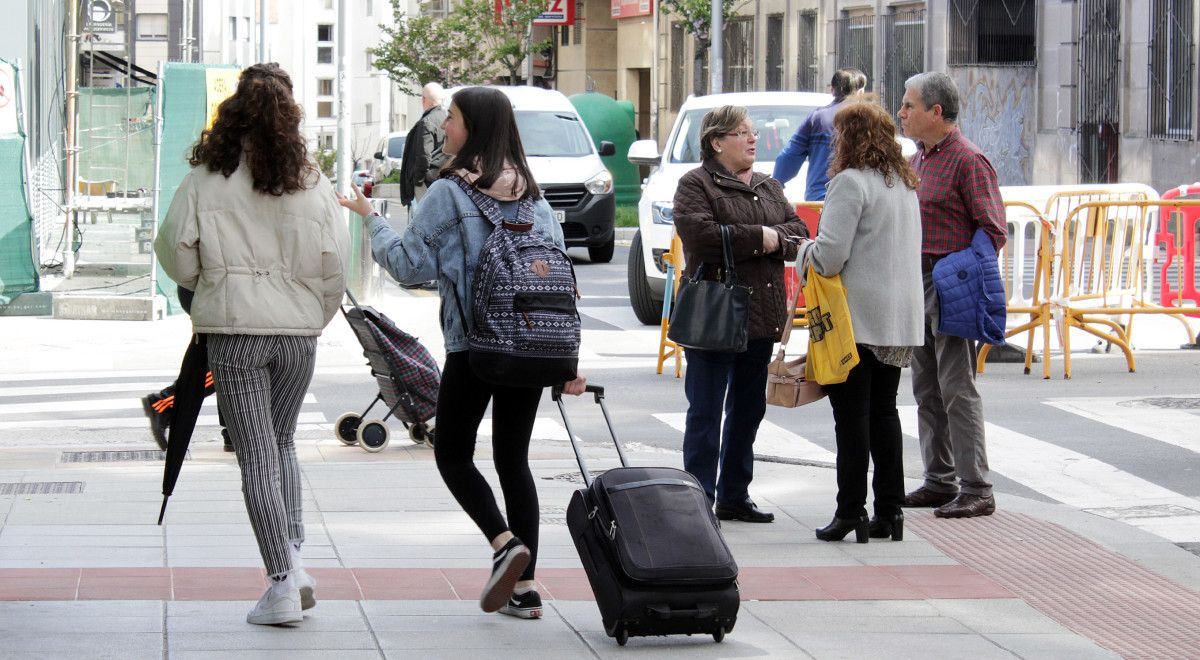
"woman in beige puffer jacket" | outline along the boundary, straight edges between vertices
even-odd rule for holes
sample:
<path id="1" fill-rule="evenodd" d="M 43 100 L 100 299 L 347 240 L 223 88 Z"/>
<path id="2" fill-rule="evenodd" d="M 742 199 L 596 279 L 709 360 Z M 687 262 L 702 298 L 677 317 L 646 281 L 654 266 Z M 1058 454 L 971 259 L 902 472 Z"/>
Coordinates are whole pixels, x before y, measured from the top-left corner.
<path id="1" fill-rule="evenodd" d="M 314 581 L 300 566 L 300 545 L 303 540 L 301 480 L 293 440 L 300 407 L 313 374 L 317 338 L 337 311 L 344 291 L 349 235 L 330 184 L 309 162 L 299 126 L 303 115 L 293 99 L 290 76 L 275 64 L 259 64 L 242 71 L 236 93 L 221 104 L 212 129 L 204 131 L 189 157 L 193 168 L 175 194 L 154 246 L 163 270 L 180 285 L 195 292 L 191 313 L 195 333 L 206 340 L 220 410 L 226 421 L 239 462 L 247 510 L 271 584 L 246 620 L 254 624 L 278 624 L 302 621 L 302 610 L 315 605 Z"/>

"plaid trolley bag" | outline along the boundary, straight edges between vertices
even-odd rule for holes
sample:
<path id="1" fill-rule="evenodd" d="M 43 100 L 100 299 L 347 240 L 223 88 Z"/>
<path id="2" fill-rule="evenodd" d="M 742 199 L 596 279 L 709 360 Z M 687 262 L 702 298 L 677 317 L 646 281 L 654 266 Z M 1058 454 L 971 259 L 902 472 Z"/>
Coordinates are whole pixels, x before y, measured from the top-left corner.
<path id="1" fill-rule="evenodd" d="M 400 420 L 414 443 L 434 445 L 434 426 L 425 423 L 435 415 L 440 378 L 438 365 L 428 350 L 414 337 L 401 330 L 385 315 L 368 306 L 360 306 L 348 290 L 346 294 L 352 304 L 351 309 L 342 308 L 342 312 L 362 346 L 372 373 L 379 385 L 379 392 L 363 413 L 346 412 L 338 418 L 334 426 L 336 437 L 347 445 L 357 445 L 372 453 L 381 451 L 389 443 L 389 430 L 384 422 L 393 415 Z M 381 400 L 389 409 L 382 419 L 364 420 L 369 411 Z"/>
<path id="2" fill-rule="evenodd" d="M 605 405 L 603 387 L 587 386 L 602 410 L 623 466 L 591 478 L 563 406 L 561 387 L 552 389 L 552 398 L 557 402 L 586 485 L 573 493 L 566 514 L 567 524 L 597 602 L 607 634 L 625 646 L 629 637 L 677 634 L 711 634 L 718 643 L 734 628 L 740 603 L 737 566 L 720 531 L 705 493 L 693 476 L 683 470 L 661 467 L 628 467 Z"/>

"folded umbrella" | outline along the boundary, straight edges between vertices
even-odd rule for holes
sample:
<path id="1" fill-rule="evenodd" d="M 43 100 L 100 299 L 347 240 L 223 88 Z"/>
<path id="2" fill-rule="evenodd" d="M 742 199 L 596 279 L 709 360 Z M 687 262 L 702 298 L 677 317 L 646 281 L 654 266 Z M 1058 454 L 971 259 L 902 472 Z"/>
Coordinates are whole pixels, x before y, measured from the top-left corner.
<path id="1" fill-rule="evenodd" d="M 162 524 L 168 499 L 172 494 L 180 473 L 205 395 L 205 381 L 208 370 L 208 361 L 205 335 L 195 335 L 184 356 L 176 384 L 173 418 L 168 431 L 168 444 L 165 457 L 163 484 L 163 500 L 157 524 Z"/>

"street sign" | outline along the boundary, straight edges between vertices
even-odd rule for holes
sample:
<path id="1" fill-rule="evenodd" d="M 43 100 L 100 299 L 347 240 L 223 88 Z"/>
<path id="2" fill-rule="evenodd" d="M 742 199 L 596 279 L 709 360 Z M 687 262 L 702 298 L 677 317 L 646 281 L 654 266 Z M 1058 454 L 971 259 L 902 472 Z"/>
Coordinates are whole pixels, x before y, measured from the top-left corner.
<path id="1" fill-rule="evenodd" d="M 533 25 L 573 25 L 575 22 L 575 0 L 548 0 L 547 9 L 533 21 Z"/>
<path id="2" fill-rule="evenodd" d="M 116 31 L 116 13 L 113 8 L 112 3 L 108 0 L 88 0 L 85 7 L 83 31 L 90 33 L 112 33 Z"/>
<path id="3" fill-rule="evenodd" d="M 652 14 L 651 5 L 652 0 L 611 0 L 611 16 L 614 18 L 624 18 L 640 16 L 648 16 Z"/>

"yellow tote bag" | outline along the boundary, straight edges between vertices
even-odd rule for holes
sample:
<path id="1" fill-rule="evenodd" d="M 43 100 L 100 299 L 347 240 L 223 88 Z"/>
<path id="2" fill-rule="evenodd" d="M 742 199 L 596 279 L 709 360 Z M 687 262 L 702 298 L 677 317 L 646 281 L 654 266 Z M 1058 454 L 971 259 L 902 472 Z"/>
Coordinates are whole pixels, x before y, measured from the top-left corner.
<path id="1" fill-rule="evenodd" d="M 810 266 L 807 272 L 806 281 L 803 288 L 808 320 L 809 341 L 805 377 L 822 385 L 840 384 L 846 380 L 851 369 L 859 363 L 845 289 L 840 274 L 828 278 L 819 274 Z"/>

